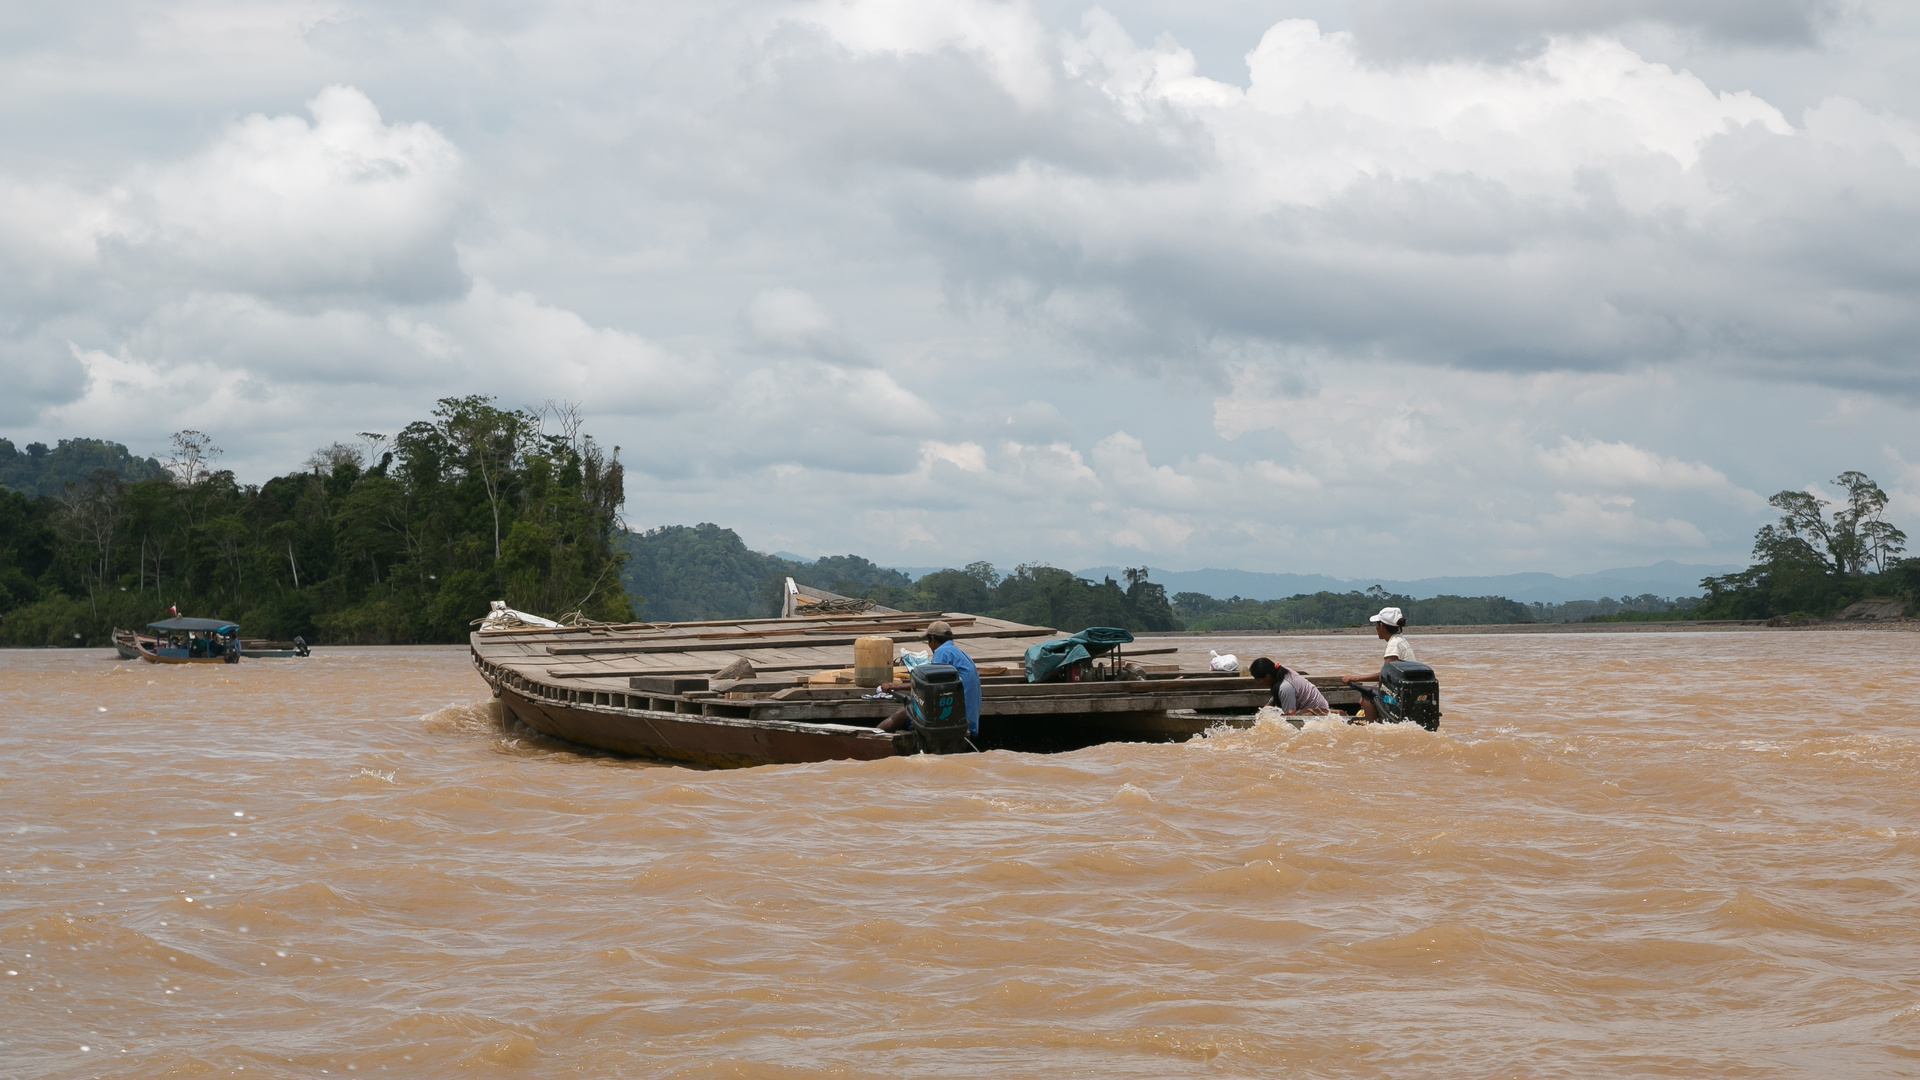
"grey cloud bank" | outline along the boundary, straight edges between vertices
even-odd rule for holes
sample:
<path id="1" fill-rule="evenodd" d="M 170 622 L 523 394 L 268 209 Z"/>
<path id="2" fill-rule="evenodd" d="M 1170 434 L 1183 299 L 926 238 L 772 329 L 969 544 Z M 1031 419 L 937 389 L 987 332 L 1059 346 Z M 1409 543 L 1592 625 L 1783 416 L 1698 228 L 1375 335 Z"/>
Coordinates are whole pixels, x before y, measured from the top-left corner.
<path id="1" fill-rule="evenodd" d="M 316 445 L 424 416 L 437 396 L 483 391 L 514 405 L 575 399 L 602 440 L 623 446 L 634 525 L 719 520 L 760 548 L 859 552 L 890 562 L 1221 565 L 1342 576 L 1414 577 L 1741 560 L 1770 493 L 1862 467 L 1888 486 L 1901 527 L 1920 529 L 1920 93 L 1920 23 L 1904 4 L 1666 2 L 1075 6 L 857 0 L 586 9 L 563 5 L 143 4 L 21 15 L 0 42 L 0 432 L 16 439 L 107 436 L 152 453 L 180 426 L 213 432 L 245 479 L 292 467 Z"/>

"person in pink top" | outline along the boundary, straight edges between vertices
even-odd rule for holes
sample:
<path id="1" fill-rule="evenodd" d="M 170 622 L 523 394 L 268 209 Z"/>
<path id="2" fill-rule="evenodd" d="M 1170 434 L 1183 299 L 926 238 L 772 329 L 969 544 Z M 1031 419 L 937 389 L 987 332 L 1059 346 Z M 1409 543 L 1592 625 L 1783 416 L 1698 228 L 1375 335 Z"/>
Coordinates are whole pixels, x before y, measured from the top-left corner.
<path id="1" fill-rule="evenodd" d="M 1386 643 L 1383 660 L 1417 661 L 1417 657 L 1411 644 L 1403 634 L 1407 619 L 1399 607 L 1386 607 L 1368 620 L 1375 625 L 1377 637 Z M 1380 682 L 1380 675 L 1376 673 L 1371 675 L 1352 675 L 1344 677 L 1343 681 L 1358 690 L 1361 696 L 1362 719 L 1370 722 L 1380 719 L 1374 690 L 1357 684 Z"/>
<path id="2" fill-rule="evenodd" d="M 1318 689 L 1300 673 L 1290 670 L 1266 657 L 1259 657 L 1250 663 L 1248 671 L 1252 678 L 1270 687 L 1271 695 L 1270 705 L 1279 708 L 1287 715 L 1300 714 L 1325 715 L 1330 711 L 1327 701 Z"/>

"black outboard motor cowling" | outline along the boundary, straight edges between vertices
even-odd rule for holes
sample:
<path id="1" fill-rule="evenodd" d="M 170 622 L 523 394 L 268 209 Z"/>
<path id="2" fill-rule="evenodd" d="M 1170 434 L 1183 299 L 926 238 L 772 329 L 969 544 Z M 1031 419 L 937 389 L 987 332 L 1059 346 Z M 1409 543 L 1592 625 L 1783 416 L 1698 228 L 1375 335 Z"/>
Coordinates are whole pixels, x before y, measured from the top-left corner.
<path id="1" fill-rule="evenodd" d="M 915 667 L 911 672 L 912 689 L 908 704 L 912 728 L 923 751 L 938 754 L 957 753 L 968 749 L 968 728 L 963 686 L 957 669 L 949 665 L 929 663 Z"/>
<path id="2" fill-rule="evenodd" d="M 1389 660 L 1384 663 L 1380 675 L 1380 690 L 1376 701 L 1381 722 L 1413 722 L 1430 731 L 1437 730 L 1441 714 L 1438 682 L 1433 670 L 1427 665 L 1411 661 Z"/>

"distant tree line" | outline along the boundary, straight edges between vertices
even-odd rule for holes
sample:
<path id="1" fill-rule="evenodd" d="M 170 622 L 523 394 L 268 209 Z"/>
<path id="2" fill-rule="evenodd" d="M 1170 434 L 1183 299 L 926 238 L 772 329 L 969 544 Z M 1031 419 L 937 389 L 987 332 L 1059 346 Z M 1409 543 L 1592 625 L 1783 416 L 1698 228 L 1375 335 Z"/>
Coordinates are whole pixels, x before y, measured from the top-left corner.
<path id="1" fill-rule="evenodd" d="M 1781 491 L 1768 500 L 1784 516 L 1756 533 L 1752 566 L 1738 573 L 1702 579 L 1703 597 L 1640 596 L 1529 605 L 1501 597 L 1438 596 L 1422 600 L 1386 592 L 1377 586 L 1363 592 L 1302 594 L 1282 600 L 1217 599 L 1188 591 L 1173 596 L 1173 611 L 1185 630 L 1277 630 L 1357 625 L 1385 604 L 1402 607 L 1413 625 L 1470 625 L 1521 622 L 1600 622 L 1755 619 L 1783 616 L 1832 617 L 1859 599 L 1880 598 L 1903 601 L 1909 617 L 1920 610 L 1920 559 L 1903 558 L 1907 536 L 1883 517 L 1890 499 L 1874 480 L 1859 471 L 1848 471 L 1831 481 L 1841 494 L 1830 501 L 1804 491 Z"/>
<path id="2" fill-rule="evenodd" d="M 539 412 L 499 409 L 486 397 L 444 398 L 432 415 L 392 436 L 370 433 L 318 450 L 302 468 L 257 486 L 238 484 L 207 435 L 180 431 L 167 461 L 137 458 L 119 444 L 79 438 L 19 448 L 0 443 L 0 644 L 103 644 L 112 626 L 141 626 L 175 603 L 185 613 L 239 619 L 247 635 L 339 643 L 459 642 L 491 598 L 549 616 L 575 611 L 598 620 L 685 621 L 773 616 L 780 609 L 785 579 L 905 610 L 965 611 L 1069 630 L 1104 624 L 1136 630 L 1261 631 L 1358 626 L 1382 606 L 1400 606 L 1414 625 L 1829 616 L 1864 596 L 1914 601 L 1920 590 L 1920 559 L 1902 559 L 1906 535 L 1883 519 L 1888 497 L 1858 471 L 1835 478 L 1843 497 L 1828 502 L 1806 492 L 1780 492 L 1770 501 L 1784 516 L 1755 535 L 1754 564 L 1743 572 L 1703 580 L 1704 598 L 1643 596 L 1539 605 L 1494 596 L 1413 598 L 1380 588 L 1262 600 L 1165 592 L 1142 567 L 1094 582 L 1058 568 L 1027 563 L 1004 575 L 983 561 L 914 578 L 853 554 L 803 561 L 751 551 L 734 531 L 710 523 L 628 532 L 618 522 L 624 491 L 618 448 L 607 454 L 581 430 L 577 407 L 551 404 Z"/>
<path id="3" fill-rule="evenodd" d="M 1219 599 L 1192 591 L 1169 596 L 1140 569 L 1124 571 L 1125 582 L 1088 580 L 1056 567 L 1028 563 L 1003 576 L 984 561 L 939 571 L 916 580 L 853 554 L 804 562 L 751 551 L 734 531 L 712 524 L 665 527 L 624 536 L 626 590 L 640 600 L 643 618 L 675 621 L 772 616 L 780 609 L 784 579 L 908 610 L 965 611 L 1070 629 L 1106 624 L 1136 630 L 1256 631 L 1360 626 L 1382 606 L 1400 606 L 1414 625 L 1486 625 L 1499 623 L 1761 618 L 1794 612 L 1828 616 L 1867 595 L 1913 600 L 1920 580 L 1920 560 L 1901 560 L 1906 535 L 1883 519 L 1888 498 L 1868 476 L 1850 471 L 1834 481 L 1845 495 L 1829 513 L 1824 502 L 1805 492 L 1781 492 L 1771 500 L 1786 516 L 1756 536 L 1755 564 L 1745 572 L 1703 580 L 1704 597 L 1637 596 L 1529 604 L 1498 596 L 1438 596 L 1419 600 L 1382 589 L 1304 594 L 1277 600 Z"/>
<path id="4" fill-rule="evenodd" d="M 696 526 L 669 526 L 624 536 L 626 592 L 638 597 L 642 618 L 660 621 L 770 617 L 780 611 L 784 578 L 903 610 L 963 611 L 1071 630 L 1104 624 L 1139 631 L 1170 630 L 1260 632 L 1361 626 L 1383 606 L 1400 606 L 1414 626 L 1764 617 L 1808 609 L 1798 594 L 1758 595 L 1789 580 L 1805 587 L 1804 579 L 1789 576 L 1806 558 L 1804 550 L 1778 539 L 1786 524 L 1761 530 L 1762 547 L 1769 553 L 1784 546 L 1791 558 L 1786 572 L 1766 561 L 1739 575 L 1707 580 L 1708 598 L 1644 595 L 1556 603 L 1525 603 L 1504 597 L 1443 595 L 1420 599 L 1382 589 L 1302 594 L 1276 600 L 1221 599 L 1192 591 L 1169 595 L 1142 568 L 1123 571 L 1124 581 L 1084 579 L 1062 568 L 1025 564 L 1004 575 L 985 561 L 941 570 L 916 579 L 853 554 L 807 562 L 751 551 L 734 531 L 707 522 Z M 1834 590 L 1817 612 L 1828 615 L 1863 595 L 1912 596 L 1915 559 L 1849 575 L 1830 561 L 1825 581 Z M 1844 550 L 1878 551 L 1872 558 L 1896 557 L 1905 538 L 1896 530 L 1869 528 L 1874 544 L 1861 544 L 1844 536 L 1846 522 L 1877 520 L 1842 508 L 1838 544 Z"/>
<path id="5" fill-rule="evenodd" d="M 1362 625 L 1384 606 L 1400 607 L 1413 625 L 1497 624 L 1535 620 L 1534 612 L 1528 605 L 1502 597 L 1463 597 L 1446 595 L 1420 600 L 1375 586 L 1367 590 L 1338 593 L 1327 591 L 1263 601 L 1233 597 L 1223 600 L 1190 591 L 1173 596 L 1173 611 L 1187 630 L 1258 632 L 1297 629 L 1318 629 Z"/>
<path id="6" fill-rule="evenodd" d="M 776 616 L 784 603 L 784 579 L 902 610 L 967 612 L 1076 630 L 1098 624 L 1145 630 L 1178 628 L 1162 586 L 1148 582 L 1145 569 L 1128 571 L 1124 588 L 1110 578 L 1096 583 L 1050 566 L 1021 566 L 1003 577 L 992 565 L 979 561 L 961 569 L 945 569 L 916 579 L 856 555 L 830 556 L 807 562 L 751 551 L 734 531 L 707 522 L 696 526 L 666 526 L 626 536 L 625 586 L 630 593 L 640 597 L 641 617 L 655 622 Z"/>
<path id="7" fill-rule="evenodd" d="M 141 627 L 176 604 L 183 614 L 237 620 L 245 635 L 329 643 L 460 642 L 493 598 L 540 614 L 580 613 L 604 621 L 631 620 L 634 611 L 620 581 L 619 510 L 625 497 L 617 447 L 607 454 L 582 430 L 577 406 L 551 403 L 540 412 L 500 409 L 487 397 L 443 398 L 431 416 L 394 434 L 360 433 L 357 444 L 337 442 L 313 454 L 302 468 L 257 485 L 243 485 L 217 462 L 222 453 L 203 432 L 176 433 L 168 462 L 137 459 L 118 444 L 64 439 L 55 450 L 31 444 L 25 454 L 0 441 L 0 644 L 105 644 L 114 626 Z"/>
<path id="8" fill-rule="evenodd" d="M 1536 602 L 1531 605 L 1534 622 L 1629 621 L 1651 621 L 1697 619 L 1700 597 L 1663 597 L 1653 594 L 1642 594 L 1638 596 L 1602 597 L 1597 600 L 1577 600 L 1554 604 Z"/>
<path id="9" fill-rule="evenodd" d="M 1145 567 L 1123 571 L 1124 587 L 1110 576 L 1096 582 L 1061 569 L 1037 564 L 1020 565 L 1003 577 L 989 562 L 974 562 L 961 569 L 945 569 L 926 575 L 907 586 L 877 585 L 863 594 L 890 607 L 906 610 L 964 611 L 1072 632 L 1094 626 L 1112 626 L 1138 631 L 1167 631 L 1181 628 L 1163 586 L 1150 582 Z"/>

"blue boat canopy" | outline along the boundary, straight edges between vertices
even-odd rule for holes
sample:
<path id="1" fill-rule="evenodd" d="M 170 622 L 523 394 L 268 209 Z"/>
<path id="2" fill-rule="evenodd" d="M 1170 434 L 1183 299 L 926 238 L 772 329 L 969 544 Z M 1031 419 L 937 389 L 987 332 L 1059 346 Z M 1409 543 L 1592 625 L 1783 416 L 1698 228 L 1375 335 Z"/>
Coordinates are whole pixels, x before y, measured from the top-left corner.
<path id="1" fill-rule="evenodd" d="M 226 620 L 204 619 L 180 617 L 147 624 L 149 629 L 165 631 L 209 631 L 221 634 L 237 633 L 239 625 Z"/>
<path id="2" fill-rule="evenodd" d="M 1125 629 L 1108 627 L 1092 627 L 1066 638 L 1050 639 L 1029 647 L 1024 654 L 1025 670 L 1029 683 L 1050 681 L 1064 667 L 1083 660 L 1104 655 L 1117 645 L 1133 642 L 1133 635 Z"/>

